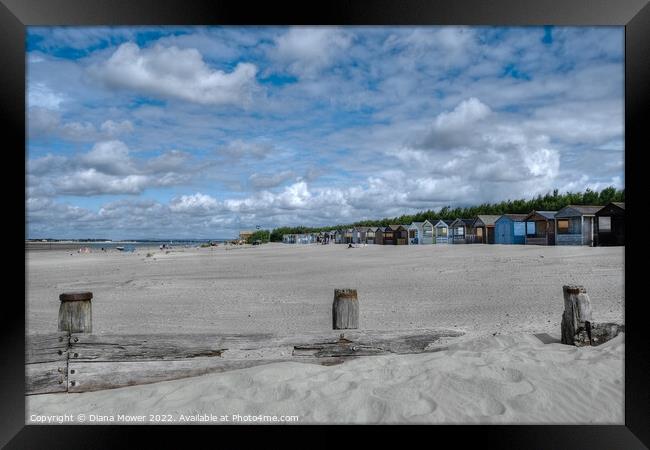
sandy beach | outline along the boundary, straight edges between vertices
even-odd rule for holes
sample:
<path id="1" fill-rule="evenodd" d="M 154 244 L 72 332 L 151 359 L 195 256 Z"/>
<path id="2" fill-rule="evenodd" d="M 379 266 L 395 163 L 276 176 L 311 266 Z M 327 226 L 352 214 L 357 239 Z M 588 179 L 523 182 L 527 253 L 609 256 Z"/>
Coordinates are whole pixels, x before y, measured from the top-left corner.
<path id="1" fill-rule="evenodd" d="M 181 416 L 194 417 L 190 423 L 256 423 L 252 416 L 297 416 L 295 423 L 400 424 L 620 424 L 624 424 L 623 379 L 624 336 L 620 335 L 599 347 L 578 348 L 559 344 L 544 344 L 532 335 L 516 333 L 508 336 L 490 336 L 452 345 L 448 351 L 414 355 L 366 357 L 331 367 L 294 363 L 277 363 L 229 372 L 139 386 L 78 394 L 49 394 L 27 396 L 26 423 L 38 423 L 32 415 L 52 416 L 67 414 L 75 416 L 70 423 L 80 423 L 77 414 L 85 414 L 86 423 L 135 423 L 118 419 L 119 415 L 143 417 L 142 423 L 186 423 Z M 202 422 L 208 414 L 220 419 Z M 227 416 L 229 421 L 221 421 L 221 416 Z"/>
<path id="2" fill-rule="evenodd" d="M 430 246 L 372 246 L 350 249 L 343 245 L 311 245 L 270 244 L 258 247 L 179 248 L 168 253 L 157 249 L 137 250 L 133 253 L 95 251 L 89 255 L 72 251 L 42 251 L 26 253 L 27 287 L 27 330 L 31 333 L 56 331 L 60 292 L 88 290 L 93 292 L 93 324 L 95 333 L 221 332 L 225 333 L 318 331 L 331 329 L 331 307 L 334 288 L 357 288 L 360 305 L 360 327 L 367 329 L 412 329 L 428 327 L 456 327 L 474 336 L 520 331 L 535 333 L 558 332 L 563 308 L 562 284 L 583 284 L 590 297 L 597 321 L 623 321 L 624 299 L 624 247 L 554 247 L 482 245 Z"/>
<path id="3" fill-rule="evenodd" d="M 372 356 L 329 367 L 292 363 L 279 363 L 192 378 L 191 384 L 181 380 L 81 394 L 51 394 L 27 396 L 27 423 L 31 414 L 93 413 L 98 414 L 293 414 L 306 423 L 623 423 L 623 379 L 624 335 L 598 347 L 578 348 L 540 341 L 534 334 L 545 333 L 558 340 L 563 307 L 562 284 L 583 284 L 591 300 L 595 322 L 624 322 L 624 247 L 550 247 L 483 245 L 431 246 L 371 246 L 349 249 L 343 245 L 305 245 L 270 244 L 257 247 L 180 248 L 171 251 L 97 252 L 86 254 L 60 250 L 27 252 L 27 332 L 35 333 L 56 331 L 59 293 L 72 290 L 92 290 L 94 333 L 158 333 L 191 332 L 231 333 L 320 331 L 331 329 L 331 310 L 334 288 L 357 288 L 360 298 L 360 329 L 412 329 L 438 327 L 458 329 L 467 334 L 449 341 L 450 349 L 429 354 Z"/>

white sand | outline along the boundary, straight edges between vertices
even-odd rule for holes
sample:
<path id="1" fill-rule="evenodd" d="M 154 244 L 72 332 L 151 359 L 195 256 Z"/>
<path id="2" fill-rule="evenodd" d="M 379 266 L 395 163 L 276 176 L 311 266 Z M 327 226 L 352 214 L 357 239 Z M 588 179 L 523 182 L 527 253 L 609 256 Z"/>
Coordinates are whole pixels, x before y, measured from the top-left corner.
<path id="1" fill-rule="evenodd" d="M 373 246 L 351 249 L 343 245 L 308 245 L 271 244 L 260 247 L 187 249 L 167 254 L 160 250 L 82 254 L 59 251 L 36 251 L 27 253 L 27 328 L 30 333 L 56 331 L 60 292 L 71 290 L 89 290 L 93 292 L 93 332 L 133 333 L 138 332 L 271 332 L 286 333 L 331 329 L 331 308 L 334 288 L 357 288 L 360 302 L 360 327 L 367 329 L 398 329 L 454 327 L 475 335 L 520 331 L 536 333 L 558 332 L 563 308 L 562 285 L 572 283 L 583 284 L 590 295 L 596 321 L 622 321 L 624 298 L 624 248 L 553 247 L 489 245 Z M 154 252 L 154 257 L 146 258 L 146 252 Z"/>
<path id="2" fill-rule="evenodd" d="M 221 416 L 245 416 L 298 416 L 298 423 L 437 423 L 460 424 L 491 423 L 541 424 L 624 424 L 624 367 L 624 335 L 597 347 L 576 348 L 559 344 L 543 344 L 533 336 L 519 333 L 514 335 L 479 338 L 454 345 L 447 351 L 414 355 L 366 357 L 330 367 L 296 363 L 278 363 L 230 372 L 125 388 L 79 394 L 52 394 L 27 397 L 27 423 L 37 423 L 31 414 L 51 415 L 74 414 L 73 423 L 79 423 L 76 414 L 86 414 L 86 424 L 94 415 L 113 417 L 116 423 L 129 423 L 119 419 L 118 414 L 145 416 L 145 423 L 161 423 L 148 415 L 168 415 L 178 424 L 182 414 L 188 416 L 200 414 L 218 417 L 214 422 L 195 417 L 190 423 L 220 423 Z"/>
<path id="3" fill-rule="evenodd" d="M 299 415 L 299 423 L 580 423 L 623 424 L 623 335 L 597 348 L 579 348 L 543 343 L 531 333 L 547 333 L 558 339 L 563 306 L 562 284 L 584 284 L 590 297 L 595 321 L 623 322 L 624 292 L 623 248 L 551 247 L 480 245 L 436 246 L 371 246 L 348 250 L 344 245 L 304 246 L 273 244 L 263 247 L 187 249 L 146 258 L 146 250 L 127 255 L 119 252 L 80 254 L 61 251 L 27 252 L 27 317 L 29 333 L 55 331 L 60 293 L 69 290 L 92 290 L 94 332 L 292 332 L 330 329 L 333 288 L 358 288 L 361 329 L 457 328 L 468 333 L 447 351 L 419 355 L 367 357 L 330 367 L 293 363 L 281 363 L 200 377 L 92 393 L 27 396 L 27 422 L 32 414 L 173 414 L 252 415 Z"/>

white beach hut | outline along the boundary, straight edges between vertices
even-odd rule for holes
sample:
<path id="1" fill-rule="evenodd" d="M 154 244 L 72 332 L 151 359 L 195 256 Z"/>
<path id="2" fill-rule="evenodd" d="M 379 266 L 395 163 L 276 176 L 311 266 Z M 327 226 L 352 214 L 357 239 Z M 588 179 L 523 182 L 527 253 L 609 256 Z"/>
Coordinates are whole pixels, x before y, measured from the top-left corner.
<path id="1" fill-rule="evenodd" d="M 444 220 L 440 220 L 434 224 L 434 244 L 445 244 L 449 243 L 449 228 L 450 222 Z"/>
<path id="2" fill-rule="evenodd" d="M 426 220 L 422 222 L 413 222 L 408 228 L 409 237 L 408 242 L 409 245 L 416 245 L 433 244 L 434 240 L 434 227 L 432 223 Z"/>

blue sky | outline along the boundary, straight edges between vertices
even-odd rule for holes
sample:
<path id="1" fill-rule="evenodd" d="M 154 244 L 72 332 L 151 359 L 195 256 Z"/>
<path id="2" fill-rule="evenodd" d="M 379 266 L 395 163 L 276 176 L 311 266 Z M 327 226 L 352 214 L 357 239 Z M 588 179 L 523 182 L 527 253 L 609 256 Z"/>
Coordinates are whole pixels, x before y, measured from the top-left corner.
<path id="1" fill-rule="evenodd" d="M 29 27 L 27 35 L 27 230 L 29 238 L 214 238 L 235 236 L 240 229 L 289 225 L 331 225 L 450 206 L 461 206 L 533 196 L 557 189 L 563 192 L 624 186 L 624 29 L 620 27 L 444 27 Z"/>

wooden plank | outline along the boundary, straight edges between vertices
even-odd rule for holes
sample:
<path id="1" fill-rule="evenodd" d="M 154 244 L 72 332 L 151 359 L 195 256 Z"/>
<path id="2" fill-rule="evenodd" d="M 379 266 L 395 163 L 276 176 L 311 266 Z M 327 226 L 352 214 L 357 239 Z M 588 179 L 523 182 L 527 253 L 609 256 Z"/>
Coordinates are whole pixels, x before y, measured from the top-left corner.
<path id="1" fill-rule="evenodd" d="M 76 360 L 97 361 L 154 360 L 178 360 L 201 357 L 220 357 L 224 350 L 219 340 L 209 336 L 201 335 L 183 335 L 179 336 L 169 335 L 82 335 L 71 338 L 70 359 Z"/>
<path id="2" fill-rule="evenodd" d="M 431 347 L 441 336 L 437 335 L 426 334 L 422 335 L 413 335 L 392 339 L 375 339 L 371 345 L 364 344 L 362 339 L 355 341 L 344 338 L 340 338 L 335 342 L 329 342 L 306 345 L 294 346 L 293 355 L 307 355 L 315 357 L 334 357 L 367 356 L 386 354 L 390 353 L 407 354 L 437 351 L 445 349 L 444 347 L 439 347 L 435 348 Z"/>
<path id="3" fill-rule="evenodd" d="M 385 349 L 378 347 L 367 346 L 350 343 L 343 343 L 339 344 L 335 343 L 328 343 L 326 344 L 321 344 L 305 346 L 295 346 L 293 352 L 293 356 L 311 356 L 319 358 L 322 357 L 339 357 L 362 356 L 368 356 L 384 354 L 388 353 Z"/>
<path id="4" fill-rule="evenodd" d="M 25 344 L 25 363 L 28 364 L 49 362 L 62 361 L 67 360 L 67 353 L 69 342 L 69 336 L 67 332 L 55 332 L 57 333 L 37 334 L 26 335 Z"/>
<path id="5" fill-rule="evenodd" d="M 147 335 L 95 334 L 75 334 L 71 335 L 69 356 L 71 360 L 90 361 L 180 360 L 211 356 L 227 356 L 235 351 L 295 347 L 307 347 L 316 345 L 339 344 L 341 335 L 349 342 L 355 344 L 358 348 L 356 354 L 363 348 L 368 354 L 393 353 L 418 353 L 424 351 L 442 337 L 453 337 L 460 336 L 464 333 L 454 330 L 438 329 L 434 330 L 405 330 L 383 331 L 361 330 L 335 330 L 319 333 L 308 333 L 286 336 L 267 334 L 169 334 Z"/>
<path id="6" fill-rule="evenodd" d="M 217 373 L 279 362 L 294 362 L 327 365 L 339 364 L 347 359 L 335 358 L 326 358 L 292 357 L 257 359 L 232 359 L 209 357 L 201 357 L 188 360 L 162 361 L 114 361 L 104 362 L 70 361 L 68 369 L 68 392 L 76 393 L 108 389 L 188 378 L 213 373 Z"/>
<path id="7" fill-rule="evenodd" d="M 25 395 L 61 392 L 65 392 L 67 388 L 67 360 L 62 361 L 50 362 L 27 364 L 25 368 Z"/>
<path id="8" fill-rule="evenodd" d="M 82 392 L 123 387 L 191 377 L 205 374 L 222 372 L 277 362 L 295 362 L 327 365 L 336 364 L 361 356 L 379 355 L 389 353 L 418 353 L 444 349 L 432 347 L 441 337 L 456 337 L 464 334 L 456 330 L 437 329 L 433 330 L 400 330 L 384 331 L 362 330 L 334 330 L 318 333 L 306 333 L 294 335 L 252 334 L 160 334 L 156 335 L 86 334 L 73 334 L 70 339 L 69 358 L 67 366 L 67 392 Z"/>

